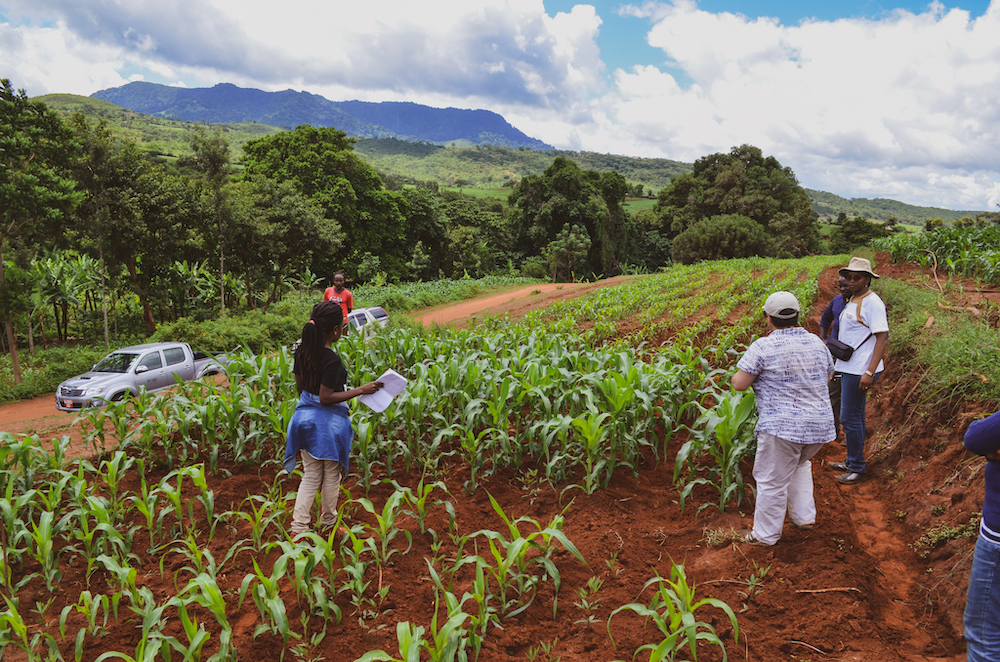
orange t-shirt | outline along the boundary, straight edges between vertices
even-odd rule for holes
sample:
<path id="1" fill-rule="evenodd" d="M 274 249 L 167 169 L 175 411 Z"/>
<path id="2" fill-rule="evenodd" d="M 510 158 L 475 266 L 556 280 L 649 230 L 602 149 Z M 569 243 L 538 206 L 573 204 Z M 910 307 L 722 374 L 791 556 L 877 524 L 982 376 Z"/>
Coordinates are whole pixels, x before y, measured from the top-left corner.
<path id="1" fill-rule="evenodd" d="M 353 308 L 353 296 L 351 292 L 345 288 L 338 293 L 334 287 L 328 287 L 324 293 L 323 301 L 332 301 L 339 304 L 342 308 L 345 322 L 349 313 Z"/>

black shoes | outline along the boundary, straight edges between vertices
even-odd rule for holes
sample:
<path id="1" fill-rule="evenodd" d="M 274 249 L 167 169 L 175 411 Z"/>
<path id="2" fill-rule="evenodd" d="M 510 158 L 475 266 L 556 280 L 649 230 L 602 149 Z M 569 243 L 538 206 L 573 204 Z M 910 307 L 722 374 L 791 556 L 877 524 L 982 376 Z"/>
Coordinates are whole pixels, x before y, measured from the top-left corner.
<path id="1" fill-rule="evenodd" d="M 850 485 L 859 483 L 865 480 L 866 476 L 866 473 L 848 472 L 843 474 L 836 476 L 836 480 L 841 484 Z"/>

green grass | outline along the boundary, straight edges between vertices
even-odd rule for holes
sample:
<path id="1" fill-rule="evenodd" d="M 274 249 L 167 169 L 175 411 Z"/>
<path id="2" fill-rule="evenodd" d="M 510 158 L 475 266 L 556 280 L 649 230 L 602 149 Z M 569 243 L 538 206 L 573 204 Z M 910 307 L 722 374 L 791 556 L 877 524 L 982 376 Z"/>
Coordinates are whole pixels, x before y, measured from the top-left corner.
<path id="1" fill-rule="evenodd" d="M 627 212 L 633 214 L 640 211 L 654 208 L 657 202 L 657 198 L 637 198 L 627 197 L 624 203 L 624 207 Z"/>
<path id="2" fill-rule="evenodd" d="M 440 187 L 440 191 L 446 191 L 468 196 L 479 199 L 497 199 L 505 202 L 512 191 L 511 187 L 491 188 L 465 187 Z"/>
<path id="3" fill-rule="evenodd" d="M 996 315 L 985 314 L 979 318 L 966 311 L 951 311 L 939 308 L 938 303 L 950 304 L 948 300 L 930 287 L 932 283 L 914 285 L 883 277 L 873 288 L 884 300 L 889 311 L 890 335 L 889 353 L 895 360 L 902 359 L 909 363 L 909 370 L 920 366 L 925 370 L 920 387 L 921 399 L 936 402 L 956 396 L 1000 402 L 1000 338 L 987 319 Z M 933 326 L 926 328 L 929 315 L 935 318 Z"/>

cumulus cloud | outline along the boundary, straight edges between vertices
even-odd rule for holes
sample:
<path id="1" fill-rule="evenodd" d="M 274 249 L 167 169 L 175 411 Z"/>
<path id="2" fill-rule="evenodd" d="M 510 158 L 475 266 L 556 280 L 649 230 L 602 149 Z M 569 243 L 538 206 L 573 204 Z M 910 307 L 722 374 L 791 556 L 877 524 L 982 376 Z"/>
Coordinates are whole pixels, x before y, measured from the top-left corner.
<path id="1" fill-rule="evenodd" d="M 603 18 L 591 3 L 549 16 L 541 0 L 385 0 L 376 4 L 288 0 L 279 7 L 269 0 L 6 0 L 6 23 L 0 25 L 0 54 L 15 84 L 34 94 L 65 92 L 85 94 L 145 77 L 196 87 L 225 82 L 268 90 L 299 89 L 334 99 L 405 100 L 431 105 L 492 109 L 527 133 L 561 148 L 688 160 L 750 142 L 794 169 L 803 185 L 848 196 L 893 197 L 910 203 L 983 209 L 1000 202 L 1000 22 L 1000 0 L 978 19 L 935 2 L 919 14 L 897 9 L 878 19 L 807 20 L 787 26 L 775 19 L 702 11 L 694 0 L 617 5 L 613 10 L 646 27 L 635 35 L 663 53 L 663 63 L 606 71 L 598 45 Z"/>
<path id="2" fill-rule="evenodd" d="M 647 5 L 634 11 L 651 19 L 648 43 L 662 50 L 692 83 L 686 88 L 670 83 L 671 73 L 646 66 L 616 72 L 616 89 L 604 99 L 618 131 L 644 136 L 631 149 L 686 160 L 743 143 L 753 143 L 792 167 L 809 186 L 857 196 L 897 194 L 924 204 L 970 205 L 983 209 L 997 182 L 996 163 L 1000 162 L 1000 40 L 1000 2 L 995 0 L 984 16 L 971 21 L 967 12 L 934 4 L 921 14 L 898 10 L 881 20 L 845 19 L 830 22 L 808 21 L 788 27 L 773 19 L 701 11 L 691 0 L 680 0 L 668 5 Z M 659 108 L 661 128 L 648 119 Z"/>
<path id="3" fill-rule="evenodd" d="M 121 85 L 127 82 L 118 72 L 124 63 L 117 51 L 80 39 L 60 25 L 49 27 L 17 27 L 3 22 L 0 26 L 0 51 L 7 73 L 3 77 L 10 77 L 15 88 L 26 90 L 29 95 L 34 96 L 51 93 L 67 93 L 88 95 L 99 89 Z"/>

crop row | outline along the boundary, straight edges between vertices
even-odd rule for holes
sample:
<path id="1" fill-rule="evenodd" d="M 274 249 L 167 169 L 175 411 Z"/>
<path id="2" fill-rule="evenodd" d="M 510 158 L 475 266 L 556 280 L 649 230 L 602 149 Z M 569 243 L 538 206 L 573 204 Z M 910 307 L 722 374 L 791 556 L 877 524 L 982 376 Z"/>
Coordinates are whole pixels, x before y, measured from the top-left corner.
<path id="1" fill-rule="evenodd" d="M 421 482 L 412 488 L 395 484 L 380 509 L 366 498 L 347 499 L 340 513 L 366 511 L 368 516 L 351 518 L 351 528 L 324 536 L 310 532 L 293 540 L 288 530 L 291 512 L 280 476 L 265 493 L 250 496 L 222 512 L 207 479 L 203 462 L 159 474 L 120 449 L 94 464 L 86 459 L 65 463 L 66 437 L 49 454 L 34 437 L 4 434 L 0 476 L 3 546 L 0 550 L 0 587 L 6 608 L 0 614 L 0 653 L 13 644 L 32 659 L 63 659 L 66 646 L 77 661 L 103 650 L 95 659 L 170 660 L 174 652 L 187 660 L 236 660 L 233 618 L 248 604 L 258 613 L 253 637 L 270 636 L 286 647 L 314 648 L 349 615 L 366 628 L 381 614 L 392 586 L 381 579 L 414 547 L 414 536 L 423 538 L 425 577 L 433 584 L 434 604 L 427 638 L 424 626 L 402 621 L 397 627 L 400 660 L 416 660 L 423 649 L 433 661 L 477 658 L 486 636 L 542 599 L 550 603 L 553 620 L 558 613 L 562 563 L 588 563 L 564 533 L 565 510 L 546 523 L 524 516 L 514 519 L 489 497 L 502 527 L 463 532 L 444 482 Z M 608 637 L 614 615 L 627 610 L 652 618 L 665 638 L 648 646 L 669 650 L 695 647 L 697 640 L 724 645 L 712 625 L 695 621 L 695 611 L 706 604 L 722 609 L 731 621 L 734 637 L 738 637 L 736 618 L 729 606 L 715 599 L 697 601 L 681 566 L 674 566 L 670 579 L 655 577 L 646 584 L 656 589 L 649 602 L 621 605 L 608 618 Z M 64 568 L 82 568 L 86 588 L 54 614 L 47 614 L 61 587 Z M 50 598 L 36 600 L 32 612 L 18 594 L 43 585 Z M 157 571 L 160 581 L 173 582 L 174 593 L 166 595 L 147 586 Z M 595 581 L 576 607 L 590 613 L 599 582 Z M 372 651 L 359 660 L 398 659 L 382 651 Z M 47 630 L 31 623 L 32 614 L 59 627 Z M 226 544 L 216 534 L 227 529 Z M 558 562 L 557 550 L 569 552 Z M 123 487 L 138 482 L 138 491 Z"/>
<path id="2" fill-rule="evenodd" d="M 1000 285 L 1000 226 L 982 227 L 948 227 L 916 235 L 900 235 L 874 240 L 871 245 L 876 250 L 888 252 L 894 262 L 905 261 L 921 264 L 924 268 L 935 267 L 949 274 L 977 278 Z"/>
<path id="3" fill-rule="evenodd" d="M 198 618 L 213 618 L 215 659 L 231 659 L 232 613 L 249 600 L 259 610 L 258 632 L 289 641 L 316 642 L 348 609 L 363 622 L 378 611 L 388 588 L 372 578 L 410 552 L 415 535 L 423 538 L 428 579 L 436 586 L 432 625 L 399 624 L 399 659 L 416 659 L 421 649 L 433 659 L 459 659 L 478 650 L 486 633 L 546 595 L 556 613 L 561 572 L 552 554 L 557 545 L 582 561 L 562 532 L 562 515 L 545 524 L 524 518 L 513 520 L 493 502 L 504 528 L 466 533 L 455 520 L 447 480 L 474 494 L 484 478 L 508 468 L 530 473 L 562 493 L 598 491 L 621 469 L 637 473 L 642 463 L 666 461 L 675 450 L 674 473 L 682 505 L 709 487 L 719 495 L 707 504 L 723 509 L 746 494 L 739 462 L 753 451 L 753 395 L 731 393 L 724 375 L 735 351 L 759 327 L 761 302 L 773 289 L 790 289 L 808 307 L 816 293 L 816 278 L 831 258 L 790 261 L 750 260 L 675 269 L 557 306 L 514 325 L 492 318 L 479 328 L 420 334 L 392 328 L 367 341 L 357 334 L 343 339 L 336 348 L 348 358 L 351 384 L 365 383 L 391 367 L 409 378 L 408 388 L 380 415 L 356 403 L 351 415 L 356 431 L 352 468 L 364 495 L 344 502 L 343 511 L 364 515 L 343 539 L 314 535 L 293 541 L 287 535 L 288 499 L 277 465 L 296 400 L 288 352 L 236 358 L 228 368 L 228 384 L 189 382 L 166 394 L 146 395 L 80 415 L 98 459 L 66 465 L 64 439 L 48 454 L 34 437 L 5 435 L 0 446 L 0 505 L 4 539 L 0 577 L 6 602 L 0 646 L 15 642 L 26 651 L 59 650 L 51 632 L 28 628 L 20 595 L 30 588 L 55 596 L 68 560 L 109 587 L 105 595 L 86 590 L 60 613 L 61 627 L 76 628 L 76 656 L 117 622 L 120 604 L 142 628 L 135 650 L 101 656 L 148 660 L 181 651 L 186 659 L 199 659 L 210 635 Z M 675 652 L 694 636 L 719 643 L 714 631 L 685 616 L 683 633 L 671 615 L 698 606 L 679 566 L 670 578 L 652 578 L 657 597 L 648 605 L 624 605 L 618 608 L 652 617 L 667 638 L 651 647 Z M 269 469 L 277 478 L 237 503 L 217 504 L 210 481 L 242 466 Z M 136 581 L 137 564 L 174 568 L 175 595 L 158 597 Z M 368 499 L 388 481 L 395 486 L 379 507 Z M 654 347 L 641 342 L 666 331 L 674 341 Z M 238 588 L 219 584 L 221 576 L 242 574 Z M 182 624 L 181 633 L 161 628 L 167 618 Z M 417 486 L 402 487 L 413 474 L 423 477 Z M 445 525 L 427 526 L 428 517 L 444 518 Z M 397 659 L 375 651 L 363 659 Z M 218 531 L 225 530 L 230 543 L 221 547 Z M 294 595 L 280 593 L 291 582 Z M 640 329 L 626 338 L 623 328 Z M 44 616 L 44 599 L 35 608 Z"/>

